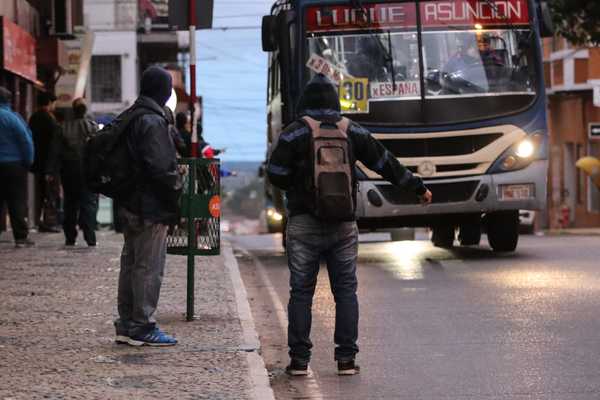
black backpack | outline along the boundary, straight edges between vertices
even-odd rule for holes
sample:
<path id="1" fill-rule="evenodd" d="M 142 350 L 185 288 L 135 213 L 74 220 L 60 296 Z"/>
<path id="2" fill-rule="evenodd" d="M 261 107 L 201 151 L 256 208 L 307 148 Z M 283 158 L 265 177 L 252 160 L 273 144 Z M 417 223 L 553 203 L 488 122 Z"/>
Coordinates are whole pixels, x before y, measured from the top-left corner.
<path id="1" fill-rule="evenodd" d="M 350 122 L 346 117 L 335 124 L 323 123 L 306 116 L 302 119 L 311 128 L 311 155 L 312 173 L 311 180 L 314 196 L 315 216 L 323 220 L 342 221 L 353 220 L 355 216 L 356 205 L 354 196 L 353 167 L 350 155 L 350 145 L 347 130 Z"/>
<path id="2" fill-rule="evenodd" d="M 84 149 L 83 167 L 87 186 L 90 191 L 101 194 L 114 199 L 124 199 L 136 185 L 139 172 L 135 161 L 130 153 L 127 142 L 127 131 L 133 120 L 143 115 L 151 113 L 150 111 L 142 108 L 136 108 L 127 110 L 87 140 Z"/>

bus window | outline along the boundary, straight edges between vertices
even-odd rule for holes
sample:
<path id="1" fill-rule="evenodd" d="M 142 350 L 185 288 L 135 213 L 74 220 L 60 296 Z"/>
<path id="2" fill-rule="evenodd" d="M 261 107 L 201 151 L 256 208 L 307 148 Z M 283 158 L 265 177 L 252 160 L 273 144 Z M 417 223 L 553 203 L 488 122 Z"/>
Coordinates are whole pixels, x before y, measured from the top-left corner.
<path id="1" fill-rule="evenodd" d="M 453 97 L 465 95 L 478 95 L 502 94 L 535 96 L 535 72 L 530 62 L 532 56 L 531 33 L 527 30 L 472 30 L 468 31 L 423 32 L 424 52 L 424 65 L 426 69 L 426 97 Z"/>

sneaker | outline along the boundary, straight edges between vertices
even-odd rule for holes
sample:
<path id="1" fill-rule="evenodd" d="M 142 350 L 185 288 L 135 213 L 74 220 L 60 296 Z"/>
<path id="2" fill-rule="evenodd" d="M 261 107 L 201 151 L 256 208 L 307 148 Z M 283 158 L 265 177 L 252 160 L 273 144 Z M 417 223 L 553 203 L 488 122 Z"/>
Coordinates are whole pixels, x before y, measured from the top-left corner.
<path id="1" fill-rule="evenodd" d="M 169 335 L 163 332 L 159 328 L 155 328 L 154 330 L 144 335 L 134 336 L 129 337 L 127 343 L 133 346 L 141 346 L 145 345 L 152 346 L 172 346 L 178 343 L 176 339 Z"/>
<path id="2" fill-rule="evenodd" d="M 129 344 L 130 337 L 126 335 L 121 334 L 117 334 L 115 338 L 115 343 L 118 344 Z"/>
<path id="3" fill-rule="evenodd" d="M 359 373 L 360 372 L 360 368 L 357 364 L 356 366 L 354 359 L 349 361 L 338 361 L 338 375 L 355 375 Z"/>
<path id="4" fill-rule="evenodd" d="M 66 241 L 65 244 L 65 246 L 70 247 L 72 247 L 76 245 L 76 242 L 74 241 Z"/>
<path id="5" fill-rule="evenodd" d="M 24 238 L 26 239 L 21 239 L 15 240 L 15 248 L 19 248 L 35 246 L 35 242 L 28 238 Z"/>
<path id="6" fill-rule="evenodd" d="M 308 365 L 307 363 L 303 363 L 297 360 L 292 359 L 289 365 L 287 366 L 285 370 L 286 374 L 290 375 L 291 376 L 307 376 L 308 374 Z"/>

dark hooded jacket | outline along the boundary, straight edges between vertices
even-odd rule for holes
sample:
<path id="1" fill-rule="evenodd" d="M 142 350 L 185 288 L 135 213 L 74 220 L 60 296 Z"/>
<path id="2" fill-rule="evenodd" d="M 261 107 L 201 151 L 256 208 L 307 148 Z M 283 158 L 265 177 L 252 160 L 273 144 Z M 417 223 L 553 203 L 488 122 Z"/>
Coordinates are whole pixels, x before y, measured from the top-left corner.
<path id="1" fill-rule="evenodd" d="M 159 103 L 167 100 L 171 90 L 171 80 L 170 76 L 159 71 L 152 81 L 150 89 L 144 85 L 144 76 L 142 80 L 142 93 L 131 108 L 136 109 L 143 108 L 147 113 L 135 119 L 129 127 L 127 141 L 130 153 L 140 172 L 136 187 L 132 189 L 131 195 L 120 203 L 123 207 L 147 221 L 167 224 L 173 222 L 176 218 L 178 210 L 178 199 L 181 188 L 181 182 L 177 169 L 176 152 L 175 145 L 169 131 L 169 124 L 163 109 L 164 105 Z"/>
<path id="2" fill-rule="evenodd" d="M 307 85 L 299 101 L 297 109 L 298 119 L 285 128 L 281 133 L 269 158 L 267 169 L 268 177 L 272 184 L 287 192 L 287 206 L 289 216 L 314 212 L 314 193 L 310 191 L 310 177 L 313 169 L 310 162 L 311 130 L 301 118 L 305 115 L 322 122 L 335 124 L 341 119 L 339 98 L 336 89 L 325 76 L 318 73 Z M 392 154 L 364 128 L 355 122 L 351 122 L 347 132 L 350 145 L 351 165 L 358 160 L 396 186 L 413 191 L 419 196 L 427 191 L 421 179 L 402 166 Z"/>

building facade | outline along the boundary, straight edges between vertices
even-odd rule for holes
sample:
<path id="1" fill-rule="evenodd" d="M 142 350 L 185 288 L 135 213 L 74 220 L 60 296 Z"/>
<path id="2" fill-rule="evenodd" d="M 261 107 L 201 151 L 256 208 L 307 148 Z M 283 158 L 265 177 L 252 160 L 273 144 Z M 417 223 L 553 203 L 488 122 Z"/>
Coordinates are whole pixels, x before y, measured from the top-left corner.
<path id="1" fill-rule="evenodd" d="M 582 171 L 575 167 L 576 160 L 589 155 L 600 159 L 600 141 L 591 138 L 590 129 L 593 124 L 600 124 L 600 103 L 594 104 L 593 92 L 595 86 L 600 86 L 600 48 L 573 47 L 563 38 L 545 39 L 544 68 L 548 99 L 548 113 L 550 137 L 550 162 L 548 184 L 548 195 L 547 224 L 550 228 L 569 227 L 583 228 L 592 227 L 600 227 L 600 194 L 598 189 Z"/>

